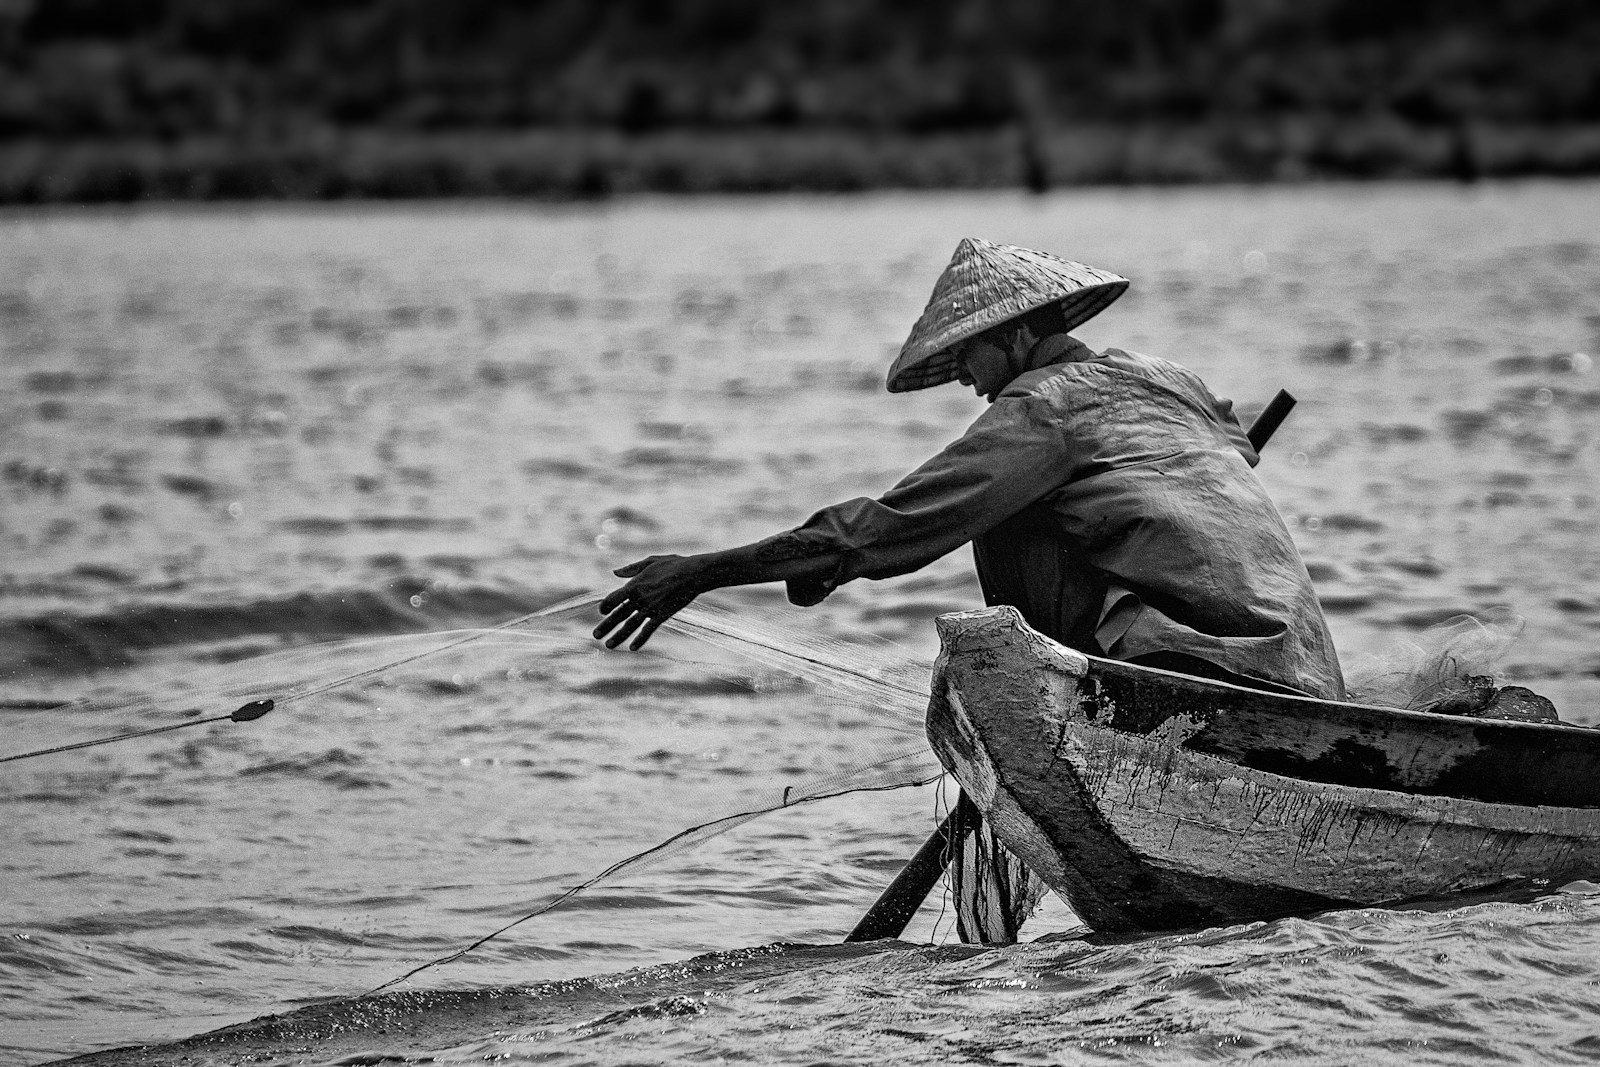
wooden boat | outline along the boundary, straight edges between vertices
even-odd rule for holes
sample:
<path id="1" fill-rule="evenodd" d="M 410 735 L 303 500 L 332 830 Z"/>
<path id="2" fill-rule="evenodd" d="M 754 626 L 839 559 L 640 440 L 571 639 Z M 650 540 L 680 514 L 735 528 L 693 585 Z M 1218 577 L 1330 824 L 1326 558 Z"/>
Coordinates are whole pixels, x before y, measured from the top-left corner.
<path id="1" fill-rule="evenodd" d="M 937 622 L 942 642 L 926 726 L 934 749 L 984 815 L 995 834 L 1098 932 L 1163 931 L 1381 904 L 1503 887 L 1537 887 L 1600 873 L 1600 731 L 1556 723 L 1483 719 L 1284 696 L 1083 655 L 1031 630 L 1014 608 L 1000 607 L 943 615 Z"/>

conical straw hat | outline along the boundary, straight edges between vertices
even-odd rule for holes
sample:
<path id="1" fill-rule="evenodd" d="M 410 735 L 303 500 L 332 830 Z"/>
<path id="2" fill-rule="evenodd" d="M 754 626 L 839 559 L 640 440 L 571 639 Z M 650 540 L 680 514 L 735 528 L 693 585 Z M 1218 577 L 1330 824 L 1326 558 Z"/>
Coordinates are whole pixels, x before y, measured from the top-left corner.
<path id="1" fill-rule="evenodd" d="M 1130 282 L 1118 275 L 1036 251 L 964 237 L 937 282 L 925 310 L 913 328 L 889 372 L 887 385 L 890 392 L 905 392 L 941 384 L 959 377 L 954 351 L 959 343 L 1009 320 L 1052 303 L 1060 303 L 1069 330 L 1098 314 L 1126 290 Z"/>

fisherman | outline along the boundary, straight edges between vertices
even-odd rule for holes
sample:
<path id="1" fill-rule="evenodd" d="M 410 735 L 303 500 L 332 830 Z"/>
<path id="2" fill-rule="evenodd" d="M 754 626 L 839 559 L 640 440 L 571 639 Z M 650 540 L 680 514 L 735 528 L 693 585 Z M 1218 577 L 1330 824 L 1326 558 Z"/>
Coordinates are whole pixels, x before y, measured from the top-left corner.
<path id="1" fill-rule="evenodd" d="M 822 509 L 797 527 L 743 547 L 688 556 L 654 555 L 616 570 L 628 582 L 604 598 L 595 638 L 637 649 L 669 618 L 704 592 L 727 586 L 785 580 L 791 602 L 810 607 L 855 578 L 881 579 L 914 571 L 971 541 L 985 602 L 1014 605 L 1033 628 L 1079 651 L 1260 688 L 1338 700 L 1345 695 L 1339 664 L 1309 576 L 1284 522 L 1251 469 L 1259 459 L 1227 402 L 1215 397 L 1195 374 L 1169 361 L 1112 348 L 1097 354 L 1069 333 L 1120 297 L 1130 283 L 1121 276 L 1036 251 L 969 238 L 961 241 L 888 374 L 888 391 L 903 392 L 959 380 L 991 403 L 966 433 L 877 499 L 857 498 Z"/>

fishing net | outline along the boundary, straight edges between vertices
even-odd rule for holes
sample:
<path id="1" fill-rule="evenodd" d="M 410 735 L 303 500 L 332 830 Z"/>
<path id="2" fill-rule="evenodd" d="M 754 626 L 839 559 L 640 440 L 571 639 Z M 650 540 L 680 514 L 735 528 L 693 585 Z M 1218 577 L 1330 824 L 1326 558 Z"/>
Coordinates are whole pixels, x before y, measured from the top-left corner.
<path id="1" fill-rule="evenodd" d="M 949 873 L 950 892 L 955 905 L 958 936 L 963 943 L 1008 944 L 1016 942 L 1021 927 L 1038 906 L 1047 889 L 1044 882 L 994 836 L 986 821 L 963 838 L 953 853 Z"/>
<path id="2" fill-rule="evenodd" d="M 921 736 L 931 667 L 886 641 L 850 641 L 802 632 L 767 621 L 751 620 L 705 604 L 684 609 L 662 626 L 664 631 L 734 655 L 807 685 L 810 698 L 852 708 L 875 717 L 886 730 L 881 739 L 867 743 L 865 760 L 783 786 L 765 798 L 683 830 L 652 847 L 625 858 L 506 925 L 449 954 L 419 966 L 374 989 L 372 993 L 399 984 L 426 969 L 456 960 L 516 926 L 554 910 L 578 895 L 626 873 L 636 872 L 686 853 L 713 838 L 770 813 L 859 791 L 894 789 L 929 784 L 943 773 Z M 541 629 L 579 617 L 592 623 L 600 597 L 585 594 L 511 624 L 512 631 L 548 637 Z M 720 673 L 715 663 L 699 663 L 704 670 Z"/>
<path id="3" fill-rule="evenodd" d="M 57 721 L 80 725 L 87 719 L 135 724 L 169 720 L 270 698 L 278 708 L 336 695 L 355 686 L 393 684 L 409 671 L 425 671 L 434 678 L 496 669 L 535 670 L 559 685 L 573 659 L 627 663 L 631 673 L 666 675 L 686 672 L 737 682 L 741 691 L 770 694 L 806 707 L 830 706 L 848 712 L 852 720 L 871 727 L 849 746 L 857 760 L 748 793 L 734 809 L 720 812 L 610 866 L 463 948 L 420 966 L 377 988 L 387 988 L 429 967 L 457 959 L 513 927 L 551 911 L 598 885 L 678 857 L 715 837 L 770 813 L 847 794 L 926 785 L 943 773 L 927 745 L 922 729 L 932 665 L 890 642 L 866 635 L 833 637 L 701 603 L 685 609 L 666 623 L 651 646 L 638 653 L 604 652 L 591 637 L 600 596 L 585 593 L 492 628 L 456 630 L 313 645 L 141 680 L 133 673 L 58 709 Z M 147 693 L 161 693 L 159 705 Z"/>
<path id="4" fill-rule="evenodd" d="M 931 781 L 942 772 L 921 740 L 932 666 L 909 657 L 889 642 L 863 644 L 803 633 L 709 608 L 690 608 L 666 624 L 671 631 L 748 658 L 813 684 L 827 698 L 851 707 L 870 707 L 896 728 L 915 734 L 919 740 L 911 749 L 881 751 L 875 760 L 808 781 L 804 792 L 785 789 L 782 804 L 697 827 L 664 844 L 662 858 L 748 820 L 782 807 L 865 789 L 897 788 Z M 1005 848 L 984 822 L 957 842 L 950 857 L 949 887 L 956 910 L 956 934 L 965 943 L 1014 944 L 1022 924 L 1032 915 L 1047 889 L 1043 881 Z"/>
<path id="5" fill-rule="evenodd" d="M 1491 609 L 1480 616 L 1458 615 L 1429 628 L 1412 639 L 1395 641 L 1385 652 L 1358 660 L 1346 673 L 1347 691 L 1352 702 L 1427 711 L 1470 712 L 1485 706 L 1494 696 L 1499 663 L 1522 632 L 1525 620 L 1508 609 Z"/>

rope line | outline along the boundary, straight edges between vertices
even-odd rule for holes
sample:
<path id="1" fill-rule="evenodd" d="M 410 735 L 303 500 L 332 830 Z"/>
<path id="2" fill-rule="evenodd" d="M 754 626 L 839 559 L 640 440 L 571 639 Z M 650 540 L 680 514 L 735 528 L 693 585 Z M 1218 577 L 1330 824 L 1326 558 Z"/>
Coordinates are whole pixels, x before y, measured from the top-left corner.
<path id="1" fill-rule="evenodd" d="M 8 762 L 62 752 L 86 748 L 139 737 L 182 729 L 209 723 L 232 720 L 230 715 L 219 715 L 206 718 L 191 720 L 180 723 L 125 733 L 108 737 L 52 747 L 28 752 L 0 757 L 0 763 Z"/>
<path id="2" fill-rule="evenodd" d="M 859 792 L 893 791 L 897 789 L 927 785 L 944 776 L 942 772 L 926 778 L 896 784 L 861 786 L 802 798 L 770 807 L 741 812 L 687 828 L 649 848 L 618 861 L 579 885 L 573 886 L 538 908 L 452 952 L 424 963 L 368 991 L 362 996 L 371 996 L 399 984 L 424 971 L 462 958 L 497 937 L 525 922 L 554 910 L 569 900 L 621 871 L 662 853 L 689 836 L 725 823 L 738 824 L 775 811 Z"/>

